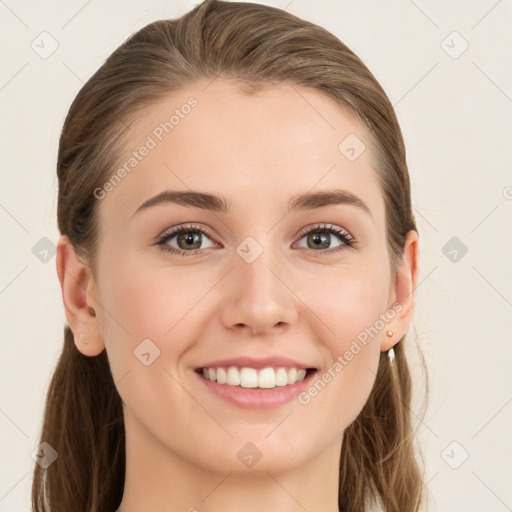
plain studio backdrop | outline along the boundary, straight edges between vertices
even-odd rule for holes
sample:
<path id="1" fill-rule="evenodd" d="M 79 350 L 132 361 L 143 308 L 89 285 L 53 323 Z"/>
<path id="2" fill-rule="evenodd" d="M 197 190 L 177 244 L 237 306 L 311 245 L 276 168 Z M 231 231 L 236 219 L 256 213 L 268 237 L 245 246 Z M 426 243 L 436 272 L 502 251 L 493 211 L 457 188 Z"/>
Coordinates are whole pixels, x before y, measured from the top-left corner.
<path id="1" fill-rule="evenodd" d="M 416 386 L 413 413 L 421 407 L 423 377 L 415 353 L 415 336 L 425 355 L 430 375 L 431 393 L 428 411 L 418 430 L 425 457 L 430 512 L 497 512 L 512 510 L 511 464 L 512 458 L 512 320 L 512 151 L 511 1 L 411 1 L 276 0 L 261 3 L 278 7 L 327 28 L 342 40 L 365 62 L 384 88 L 396 110 L 406 143 L 415 214 L 420 234 L 421 270 L 417 307 L 408 340 Z M 45 393 L 63 343 L 64 310 L 55 266 L 57 177 L 55 170 L 59 136 L 67 110 L 81 86 L 128 36 L 153 20 L 182 16 L 200 0 L 53 1 L 49 2 L 0 0 L 1 65 L 0 69 L 1 149 L 0 224 L 1 228 L 0 307 L 2 354 L 0 361 L 0 437 L 1 441 L 0 512 L 29 512 L 33 458 L 41 426 Z"/>

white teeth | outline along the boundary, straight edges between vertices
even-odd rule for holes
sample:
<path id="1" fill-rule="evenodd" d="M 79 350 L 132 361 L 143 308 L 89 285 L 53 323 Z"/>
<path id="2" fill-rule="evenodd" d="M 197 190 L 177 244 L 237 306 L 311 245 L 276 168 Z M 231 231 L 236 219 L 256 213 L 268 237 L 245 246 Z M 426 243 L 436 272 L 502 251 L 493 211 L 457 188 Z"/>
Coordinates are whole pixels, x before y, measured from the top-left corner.
<path id="1" fill-rule="evenodd" d="M 217 368 L 216 373 L 216 379 L 219 384 L 225 384 L 227 381 L 227 376 L 226 371 L 222 368 Z"/>
<path id="2" fill-rule="evenodd" d="M 285 368 L 279 368 L 276 373 L 275 376 L 275 385 L 278 386 L 283 386 L 288 384 L 288 374 Z"/>
<path id="3" fill-rule="evenodd" d="M 260 370 L 259 375 L 257 375 L 257 381 L 258 387 L 263 388 L 274 388 L 276 385 L 276 372 L 271 368 L 265 368 Z"/>
<path id="4" fill-rule="evenodd" d="M 227 379 L 226 383 L 227 385 L 236 386 L 240 385 L 240 374 L 237 369 L 237 368 L 233 367 L 229 367 L 227 374 Z"/>
<path id="5" fill-rule="evenodd" d="M 268 389 L 280 386 L 290 385 L 303 380 L 306 375 L 306 370 L 294 368 L 287 369 L 283 367 L 275 368 L 269 367 L 258 370 L 248 367 L 244 367 L 239 370 L 236 366 L 227 368 L 227 372 L 224 368 L 203 368 L 202 373 L 203 377 L 212 381 L 216 381 L 220 384 L 226 384 L 232 386 L 240 386 L 244 388 L 263 388 Z"/>
<path id="6" fill-rule="evenodd" d="M 242 387 L 249 388 L 253 388 L 258 387 L 258 372 L 254 369 L 245 367 L 241 369 L 240 376 L 240 383 Z"/>

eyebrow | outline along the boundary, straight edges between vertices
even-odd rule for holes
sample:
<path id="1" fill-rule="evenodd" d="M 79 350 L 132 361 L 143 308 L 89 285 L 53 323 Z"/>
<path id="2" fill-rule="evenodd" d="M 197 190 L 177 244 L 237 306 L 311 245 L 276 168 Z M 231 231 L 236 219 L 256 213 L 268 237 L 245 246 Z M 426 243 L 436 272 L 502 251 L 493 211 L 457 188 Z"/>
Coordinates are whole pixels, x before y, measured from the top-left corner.
<path id="1" fill-rule="evenodd" d="M 166 190 L 147 200 L 139 206 L 132 216 L 144 210 L 153 206 L 165 204 L 175 204 L 188 207 L 198 208 L 215 212 L 228 214 L 232 212 L 232 204 L 227 201 L 225 197 L 197 191 L 176 191 Z M 288 203 L 288 207 L 290 211 L 306 211 L 328 206 L 344 204 L 356 207 L 367 213 L 372 218 L 371 211 L 364 201 L 349 191 L 337 189 L 332 190 L 310 192 L 293 196 Z"/>

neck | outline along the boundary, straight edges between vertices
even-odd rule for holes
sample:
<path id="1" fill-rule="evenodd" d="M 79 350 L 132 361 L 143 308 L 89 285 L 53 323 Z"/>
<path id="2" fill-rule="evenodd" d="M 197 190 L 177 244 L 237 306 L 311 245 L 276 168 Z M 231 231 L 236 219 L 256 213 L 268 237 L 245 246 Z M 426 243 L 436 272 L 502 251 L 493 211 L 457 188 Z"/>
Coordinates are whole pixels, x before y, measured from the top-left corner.
<path id="1" fill-rule="evenodd" d="M 223 447 L 212 447 L 211 454 L 204 458 L 197 454 L 194 462 L 164 445 L 133 418 L 125 418 L 126 440 L 126 473 L 124 493 L 121 505 L 117 512 L 138 512 L 142 510 L 165 512 L 238 512 L 242 510 L 246 512 L 301 512 L 308 510 L 319 512 L 338 512 L 339 461 L 342 436 L 337 437 L 320 452 L 312 455 L 301 464 L 282 464 L 264 456 L 249 470 L 243 467 L 237 457 L 232 466 L 223 471 L 214 468 L 216 453 Z"/>

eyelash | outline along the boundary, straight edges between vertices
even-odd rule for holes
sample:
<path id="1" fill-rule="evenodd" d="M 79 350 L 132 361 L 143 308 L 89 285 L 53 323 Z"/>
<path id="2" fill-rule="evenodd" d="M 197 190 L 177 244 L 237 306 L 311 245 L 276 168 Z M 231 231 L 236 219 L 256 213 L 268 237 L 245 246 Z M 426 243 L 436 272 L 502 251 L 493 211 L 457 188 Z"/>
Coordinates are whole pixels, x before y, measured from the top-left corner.
<path id="1" fill-rule="evenodd" d="M 334 250 L 321 250 L 305 249 L 314 253 L 321 253 L 325 252 L 329 255 L 351 248 L 357 247 L 357 242 L 353 236 L 347 231 L 339 227 L 322 223 L 300 233 L 299 240 L 310 233 L 328 233 L 337 235 L 342 240 L 343 244 Z M 163 250 L 169 253 L 187 257 L 192 256 L 201 256 L 204 249 L 197 249 L 193 251 L 187 251 L 173 248 L 167 245 L 168 241 L 184 232 L 197 232 L 205 235 L 210 239 L 214 239 L 206 229 L 193 225 L 184 225 L 178 227 L 167 233 L 165 233 L 157 240 L 156 244 Z"/>

